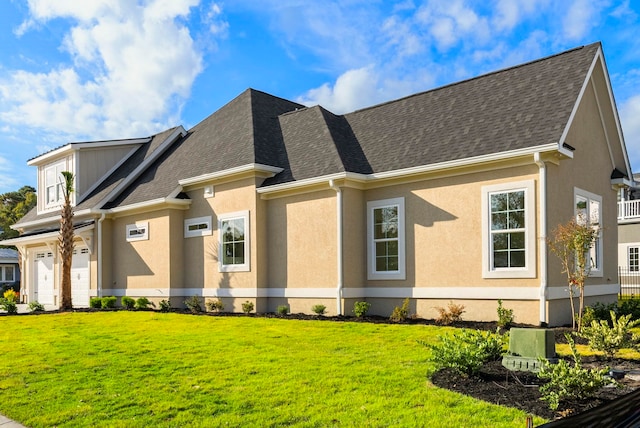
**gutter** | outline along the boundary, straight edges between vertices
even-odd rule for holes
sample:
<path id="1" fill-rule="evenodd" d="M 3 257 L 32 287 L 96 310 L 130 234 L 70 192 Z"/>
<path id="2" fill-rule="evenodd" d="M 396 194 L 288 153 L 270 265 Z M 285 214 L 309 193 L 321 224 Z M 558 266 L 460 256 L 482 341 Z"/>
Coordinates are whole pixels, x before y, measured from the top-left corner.
<path id="1" fill-rule="evenodd" d="M 542 159 L 539 151 L 534 154 L 534 162 L 539 166 L 539 172 L 540 218 L 539 256 L 540 264 L 540 326 L 547 326 L 547 310 L 546 305 L 548 297 L 547 247 L 547 172 L 545 163 Z"/>
<path id="2" fill-rule="evenodd" d="M 337 201 L 337 243 L 338 241 L 337 250 L 337 276 L 336 299 L 336 311 L 337 315 L 343 315 L 342 305 L 343 283 L 343 279 L 344 275 L 343 270 L 343 195 L 342 191 L 335 183 L 333 179 L 330 179 L 328 183 L 330 188 L 336 191 Z"/>

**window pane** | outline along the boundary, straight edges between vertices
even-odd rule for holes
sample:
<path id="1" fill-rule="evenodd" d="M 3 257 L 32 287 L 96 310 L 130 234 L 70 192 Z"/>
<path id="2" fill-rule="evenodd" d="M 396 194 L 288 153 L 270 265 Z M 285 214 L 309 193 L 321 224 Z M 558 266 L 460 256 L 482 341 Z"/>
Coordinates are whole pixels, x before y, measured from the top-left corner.
<path id="1" fill-rule="evenodd" d="M 510 249 L 524 249 L 525 247 L 525 235 L 522 231 L 517 233 L 513 233 L 509 234 L 510 236 Z"/>
<path id="2" fill-rule="evenodd" d="M 390 241 L 388 242 L 387 243 L 387 254 L 391 256 L 397 256 L 398 254 L 398 241 Z"/>
<path id="3" fill-rule="evenodd" d="M 389 257 L 388 258 L 388 271 L 397 271 L 398 269 L 398 257 L 396 256 L 391 256 Z"/>
<path id="4" fill-rule="evenodd" d="M 243 264 L 244 262 L 244 242 L 239 242 L 241 243 L 236 243 L 233 245 L 234 249 L 234 264 Z"/>
<path id="5" fill-rule="evenodd" d="M 14 268 L 11 266 L 5 266 L 4 269 L 5 276 L 4 277 L 5 281 L 9 282 L 13 282 L 14 280 Z"/>
<path id="6" fill-rule="evenodd" d="M 502 230 L 507 229 L 507 215 L 506 211 L 501 213 L 495 213 L 491 215 L 492 222 L 491 229 L 494 230 Z"/>
<path id="7" fill-rule="evenodd" d="M 511 229 L 520 229 L 525 227 L 525 219 L 524 212 L 525 211 L 521 210 L 520 211 L 516 211 L 512 212 L 509 213 L 509 223 L 508 228 Z"/>
<path id="8" fill-rule="evenodd" d="M 494 251 L 494 267 L 497 268 L 503 268 L 508 267 L 508 252 L 504 251 Z"/>
<path id="9" fill-rule="evenodd" d="M 376 260 L 376 271 L 380 271 L 379 272 L 388 270 L 387 265 L 387 258 L 385 257 L 377 257 Z"/>
<path id="10" fill-rule="evenodd" d="M 223 264 L 226 265 L 233 264 L 234 257 L 234 253 L 233 244 L 230 244 L 226 243 L 224 244 L 223 245 Z"/>
<path id="11" fill-rule="evenodd" d="M 504 233 L 497 233 L 493 235 L 493 247 L 494 251 L 503 250 L 509 249 L 508 248 L 508 234 Z"/>
<path id="12" fill-rule="evenodd" d="M 518 191 L 516 192 L 511 192 L 507 195 L 509 195 L 508 202 L 509 206 L 509 210 L 524 210 L 524 191 Z"/>
<path id="13" fill-rule="evenodd" d="M 525 252 L 523 251 L 512 251 L 510 254 L 510 267 L 525 267 Z"/>
<path id="14" fill-rule="evenodd" d="M 376 249 L 376 253 L 375 256 L 378 257 L 386 257 L 387 255 L 387 242 L 377 242 L 375 245 Z"/>
<path id="15" fill-rule="evenodd" d="M 597 225 L 600 224 L 600 205 L 599 201 L 591 200 L 589 205 L 590 211 L 590 220 L 593 225 Z"/>
<path id="16" fill-rule="evenodd" d="M 491 212 L 504 211 L 508 210 L 507 209 L 507 193 L 502 193 L 498 194 L 492 194 L 491 197 Z"/>

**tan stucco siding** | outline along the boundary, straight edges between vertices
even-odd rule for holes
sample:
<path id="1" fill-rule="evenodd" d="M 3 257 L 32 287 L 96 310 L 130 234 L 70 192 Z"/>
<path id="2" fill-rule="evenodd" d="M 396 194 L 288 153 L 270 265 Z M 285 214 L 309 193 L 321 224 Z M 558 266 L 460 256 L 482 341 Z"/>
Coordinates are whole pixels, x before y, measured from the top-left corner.
<path id="1" fill-rule="evenodd" d="M 362 287 L 367 274 L 367 236 L 365 192 L 351 188 L 343 188 L 343 227 L 344 287 Z"/>
<path id="2" fill-rule="evenodd" d="M 337 282 L 337 222 L 336 193 L 332 189 L 308 194 L 279 198 L 268 201 L 268 220 L 269 240 L 268 244 L 269 276 L 269 286 L 273 288 L 316 288 L 335 287 Z"/>

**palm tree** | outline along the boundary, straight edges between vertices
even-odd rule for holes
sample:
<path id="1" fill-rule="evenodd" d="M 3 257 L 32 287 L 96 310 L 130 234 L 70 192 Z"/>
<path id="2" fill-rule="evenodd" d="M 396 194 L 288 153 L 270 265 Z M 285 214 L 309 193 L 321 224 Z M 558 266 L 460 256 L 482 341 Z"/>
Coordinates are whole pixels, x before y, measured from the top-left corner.
<path id="1" fill-rule="evenodd" d="M 62 186 L 64 201 L 61 211 L 59 245 L 62 267 L 61 300 L 60 310 L 68 310 L 72 308 L 71 287 L 71 269 L 74 246 L 73 209 L 72 209 L 70 196 L 73 191 L 73 185 L 74 177 L 72 173 L 65 170 L 61 173 L 65 181 L 60 185 Z"/>

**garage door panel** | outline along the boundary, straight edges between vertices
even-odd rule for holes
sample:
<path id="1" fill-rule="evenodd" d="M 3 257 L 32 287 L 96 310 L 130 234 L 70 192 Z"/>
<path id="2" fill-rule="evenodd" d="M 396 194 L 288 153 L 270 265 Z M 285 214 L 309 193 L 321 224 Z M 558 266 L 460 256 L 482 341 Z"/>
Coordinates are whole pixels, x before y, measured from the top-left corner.
<path id="1" fill-rule="evenodd" d="M 89 252 L 87 248 L 79 248 L 74 251 L 72 260 L 71 275 L 72 297 L 72 302 L 74 307 L 89 307 Z"/>
<path id="2" fill-rule="evenodd" d="M 35 281 L 34 288 L 34 300 L 35 300 L 42 304 L 53 305 L 54 303 L 54 281 L 53 260 L 53 256 L 51 252 L 37 252 L 35 256 L 34 267 L 34 277 Z"/>

